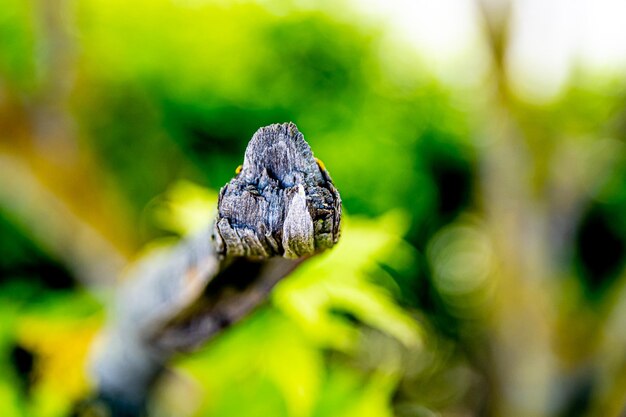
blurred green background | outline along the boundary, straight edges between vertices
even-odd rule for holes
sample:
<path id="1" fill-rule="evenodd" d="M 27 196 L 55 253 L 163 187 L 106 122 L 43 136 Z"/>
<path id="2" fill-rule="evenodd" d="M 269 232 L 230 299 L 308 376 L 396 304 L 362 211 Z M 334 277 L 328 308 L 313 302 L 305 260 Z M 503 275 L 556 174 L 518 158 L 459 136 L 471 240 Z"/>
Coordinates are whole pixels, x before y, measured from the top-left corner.
<path id="1" fill-rule="evenodd" d="M 88 373 L 88 350 L 102 327 L 115 285 L 126 266 L 151 246 L 169 244 L 211 220 L 217 190 L 232 177 L 250 137 L 259 126 L 293 120 L 329 170 L 342 197 L 346 214 L 342 239 L 335 249 L 310 261 L 277 287 L 267 305 L 196 353 L 177 359 L 150 406 L 152 416 L 282 416 L 305 417 L 361 416 L 626 416 L 626 59 L 625 7 L 618 1 L 355 1 L 83 0 L 0 0 L 0 416 L 62 417 L 94 387 Z"/>

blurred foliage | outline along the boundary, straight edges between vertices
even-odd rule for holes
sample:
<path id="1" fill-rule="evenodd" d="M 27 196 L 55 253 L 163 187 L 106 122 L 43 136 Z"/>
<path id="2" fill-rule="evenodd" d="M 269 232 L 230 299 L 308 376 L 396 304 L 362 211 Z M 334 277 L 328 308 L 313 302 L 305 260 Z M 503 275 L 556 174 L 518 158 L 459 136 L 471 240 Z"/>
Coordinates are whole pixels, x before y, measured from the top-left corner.
<path id="1" fill-rule="evenodd" d="M 563 94 L 547 105 L 525 101 L 509 88 L 497 29 L 484 42 L 493 54 L 489 72 L 472 85 L 447 85 L 428 72 L 412 48 L 386 39 L 384 28 L 341 10 L 349 4 L 306 6 L 301 2 L 234 2 L 178 0 L 5 1 L 0 8 L 0 414 L 4 416 L 64 416 L 90 389 L 87 352 L 101 326 L 119 270 L 144 247 L 169 244 L 212 220 L 216 191 L 231 178 L 251 135 L 260 125 L 293 120 L 332 174 L 348 213 L 339 247 L 308 262 L 276 288 L 268 305 L 194 354 L 176 359 L 174 372 L 164 380 L 150 408 L 153 416 L 460 416 L 620 416 L 626 402 L 626 172 L 624 79 L 598 79 L 578 71 Z"/>

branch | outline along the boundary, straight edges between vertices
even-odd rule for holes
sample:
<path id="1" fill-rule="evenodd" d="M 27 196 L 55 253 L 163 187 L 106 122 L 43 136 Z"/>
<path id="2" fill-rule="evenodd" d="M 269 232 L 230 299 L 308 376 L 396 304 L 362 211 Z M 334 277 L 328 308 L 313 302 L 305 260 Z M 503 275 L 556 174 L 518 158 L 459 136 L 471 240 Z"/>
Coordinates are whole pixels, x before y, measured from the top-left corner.
<path id="1" fill-rule="evenodd" d="M 93 367 L 98 387 L 97 397 L 79 406 L 78 412 L 104 407 L 114 416 L 139 416 L 145 414 L 145 404 L 151 389 L 173 354 L 194 349 L 245 316 L 264 301 L 275 284 L 308 258 L 334 245 L 338 240 L 341 215 L 341 199 L 327 171 L 313 156 L 311 149 L 293 123 L 272 125 L 258 130 L 248 145 L 242 169 L 220 192 L 217 218 L 212 226 L 168 251 L 154 255 L 137 265 L 119 291 L 114 315 L 96 352 Z"/>

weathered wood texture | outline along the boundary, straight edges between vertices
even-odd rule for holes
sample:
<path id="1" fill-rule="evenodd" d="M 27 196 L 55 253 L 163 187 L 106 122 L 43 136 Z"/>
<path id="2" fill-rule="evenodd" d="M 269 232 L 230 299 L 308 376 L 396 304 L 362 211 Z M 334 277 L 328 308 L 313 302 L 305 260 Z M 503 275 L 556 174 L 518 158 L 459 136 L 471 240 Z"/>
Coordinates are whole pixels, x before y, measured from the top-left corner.
<path id="1" fill-rule="evenodd" d="M 220 192 L 217 218 L 212 226 L 168 251 L 150 257 L 137 265 L 119 291 L 115 308 L 106 331 L 94 352 L 93 371 L 98 388 L 97 398 L 78 408 L 92 411 L 103 406 L 114 416 L 140 416 L 145 412 L 145 403 L 151 388 L 174 353 L 193 349 L 243 317 L 264 301 L 274 285 L 310 256 L 333 246 L 338 241 L 341 218 L 341 199 L 327 171 L 313 156 L 311 149 L 293 123 L 270 125 L 258 130 L 247 147 L 242 169 Z"/>
<path id="2" fill-rule="evenodd" d="M 339 195 L 327 173 L 314 158 L 311 149 L 293 123 L 278 125 L 272 125 L 258 130 L 248 145 L 242 169 L 220 192 L 219 209 L 216 238 L 218 251 L 227 256 L 243 256 L 253 258 L 266 258 L 274 255 L 295 258 L 309 255 L 332 246 L 338 239 L 341 208 Z"/>

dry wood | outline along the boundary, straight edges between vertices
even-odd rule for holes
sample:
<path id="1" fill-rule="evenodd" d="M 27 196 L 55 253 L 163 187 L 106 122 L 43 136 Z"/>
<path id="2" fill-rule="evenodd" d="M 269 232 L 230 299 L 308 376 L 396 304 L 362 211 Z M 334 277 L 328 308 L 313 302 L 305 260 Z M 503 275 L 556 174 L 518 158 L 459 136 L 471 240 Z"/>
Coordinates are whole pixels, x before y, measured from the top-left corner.
<path id="1" fill-rule="evenodd" d="M 173 354 L 194 349 L 243 317 L 264 301 L 274 285 L 310 256 L 333 246 L 338 241 L 341 216 L 341 199 L 327 171 L 313 156 L 311 149 L 293 122 L 273 125 L 259 129 L 248 144 L 242 169 L 220 192 L 217 218 L 212 226 L 168 251 L 152 256 L 137 265 L 119 291 L 115 311 L 101 342 L 95 351 L 93 369 L 98 388 L 98 397 L 78 407 L 79 413 L 104 409 L 114 416 L 137 416 L 145 414 L 145 403 L 152 387 Z"/>

